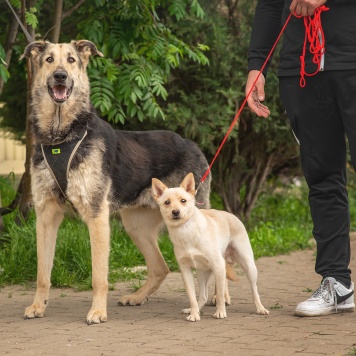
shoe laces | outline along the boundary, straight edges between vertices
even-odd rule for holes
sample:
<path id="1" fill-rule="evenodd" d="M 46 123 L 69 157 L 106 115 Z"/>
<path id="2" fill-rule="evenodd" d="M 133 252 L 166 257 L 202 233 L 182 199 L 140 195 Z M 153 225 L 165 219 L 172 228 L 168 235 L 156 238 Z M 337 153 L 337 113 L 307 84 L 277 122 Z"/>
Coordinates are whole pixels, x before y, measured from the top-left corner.
<path id="1" fill-rule="evenodd" d="M 333 302 L 337 313 L 337 298 L 335 288 L 335 284 L 331 278 L 325 278 L 322 282 L 318 289 L 313 293 L 312 298 L 320 299 L 320 298 L 324 299 L 327 303 Z"/>

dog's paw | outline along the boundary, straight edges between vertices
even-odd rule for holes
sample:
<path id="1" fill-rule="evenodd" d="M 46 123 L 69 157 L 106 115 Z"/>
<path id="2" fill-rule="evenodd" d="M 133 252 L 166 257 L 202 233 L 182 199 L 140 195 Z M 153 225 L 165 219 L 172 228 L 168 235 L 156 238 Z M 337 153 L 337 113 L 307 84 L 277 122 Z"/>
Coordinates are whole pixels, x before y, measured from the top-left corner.
<path id="1" fill-rule="evenodd" d="M 184 309 L 181 311 L 183 315 L 184 314 L 190 314 L 191 312 L 191 308 L 188 308 Z"/>
<path id="2" fill-rule="evenodd" d="M 225 297 L 225 305 L 227 306 L 231 305 L 231 297 L 229 296 L 230 297 Z M 214 295 L 211 300 L 211 302 L 212 306 L 216 306 L 216 295 Z"/>
<path id="3" fill-rule="evenodd" d="M 262 307 L 257 309 L 256 313 L 260 315 L 269 315 L 270 312 L 262 306 Z"/>
<path id="4" fill-rule="evenodd" d="M 107 315 L 106 311 L 102 310 L 98 310 L 94 309 L 95 310 L 90 310 L 87 316 L 86 323 L 89 325 L 102 323 L 107 321 Z"/>
<path id="5" fill-rule="evenodd" d="M 214 315 L 215 318 L 220 319 L 225 318 L 227 317 L 226 310 L 224 309 L 220 309 L 222 310 L 216 310 L 215 314 Z"/>
<path id="6" fill-rule="evenodd" d="M 124 296 L 119 300 L 118 305 L 126 306 L 124 305 L 137 306 L 142 305 L 149 299 L 146 297 L 143 298 L 133 294 Z"/>
<path id="7" fill-rule="evenodd" d="M 41 306 L 34 304 L 32 304 L 32 305 L 26 308 L 24 315 L 24 319 L 41 318 L 44 316 L 45 308 L 45 306 Z"/>
<path id="8" fill-rule="evenodd" d="M 186 318 L 187 321 L 189 321 L 193 322 L 198 321 L 200 320 L 200 316 L 199 313 L 195 313 L 188 315 Z"/>

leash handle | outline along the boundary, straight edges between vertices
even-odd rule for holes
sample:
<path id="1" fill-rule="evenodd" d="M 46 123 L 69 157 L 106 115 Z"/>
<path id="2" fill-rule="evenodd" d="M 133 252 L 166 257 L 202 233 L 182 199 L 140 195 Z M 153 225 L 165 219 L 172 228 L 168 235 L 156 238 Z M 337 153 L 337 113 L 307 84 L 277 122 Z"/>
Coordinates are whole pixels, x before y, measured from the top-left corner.
<path id="1" fill-rule="evenodd" d="M 321 67 L 321 63 L 322 57 L 325 53 L 325 40 L 324 33 L 322 28 L 321 19 L 321 13 L 330 9 L 324 5 L 315 9 L 313 16 L 306 16 L 303 18 L 305 29 L 305 35 L 302 53 L 300 57 L 301 68 L 300 71 L 300 87 L 304 88 L 306 84 L 305 76 L 314 76 L 320 71 Z M 312 62 L 317 65 L 316 71 L 312 73 L 307 73 L 305 70 L 305 59 L 307 44 L 309 41 L 309 52 L 313 55 Z M 300 18 L 304 16 L 293 14 L 296 18 Z"/>
<path id="2" fill-rule="evenodd" d="M 200 184 L 204 182 L 207 178 L 211 171 L 211 169 L 214 163 L 222 148 L 239 118 L 240 115 L 246 104 L 248 99 L 252 92 L 259 78 L 267 64 L 273 53 L 285 29 L 291 18 L 292 13 L 290 13 L 279 34 L 275 42 L 266 59 L 250 89 L 243 102 L 240 108 L 234 118 L 227 132 L 209 166 L 205 173 L 201 179 Z"/>

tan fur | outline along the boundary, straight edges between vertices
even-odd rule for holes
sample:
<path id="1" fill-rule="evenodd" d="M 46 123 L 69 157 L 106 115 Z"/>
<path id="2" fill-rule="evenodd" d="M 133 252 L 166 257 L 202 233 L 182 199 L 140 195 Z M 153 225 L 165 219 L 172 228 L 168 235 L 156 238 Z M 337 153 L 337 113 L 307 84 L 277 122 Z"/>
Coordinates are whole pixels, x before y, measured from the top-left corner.
<path id="1" fill-rule="evenodd" d="M 237 281 L 237 277 L 235 272 L 231 263 L 227 263 L 226 261 L 226 278 L 232 281 Z"/>
<path id="2" fill-rule="evenodd" d="M 184 309 L 183 313 L 189 314 L 186 319 L 190 321 L 200 320 L 200 310 L 205 304 L 208 298 L 208 290 L 207 285 L 210 275 L 214 274 L 216 289 L 216 296 L 213 300 L 216 304 L 216 311 L 214 315 L 217 318 L 226 318 L 225 302 L 230 302 L 227 287 L 226 276 L 234 278 L 231 273 L 232 267 L 229 262 L 239 262 L 246 273 L 252 288 L 253 299 L 258 314 L 269 314 L 268 310 L 262 306 L 257 289 L 257 270 L 254 260 L 253 253 L 245 227 L 237 217 L 224 211 L 199 209 L 195 208 L 195 186 L 194 177 L 190 172 L 178 188 L 169 188 L 158 179 L 152 178 L 152 190 L 168 229 L 169 234 L 174 246 L 174 250 L 182 275 L 190 302 L 190 308 Z M 192 270 L 196 268 L 199 287 L 199 298 L 197 302 L 196 298 Z"/>
<path id="3" fill-rule="evenodd" d="M 62 68 L 69 73 L 69 80 L 75 79 L 78 83 L 74 86 L 73 98 L 81 98 L 81 100 L 75 102 L 75 105 L 71 105 L 60 107 L 53 107 L 53 102 L 50 96 L 40 95 L 33 95 L 32 105 L 36 107 L 40 116 L 47 119 L 39 122 L 41 129 L 45 131 L 51 128 L 55 125 L 59 125 L 59 114 L 64 121 L 60 122 L 63 128 L 72 123 L 78 113 L 80 113 L 84 108 L 88 108 L 90 104 L 89 97 L 89 81 L 86 72 L 89 57 L 87 49 L 81 57 L 84 65 L 81 69 L 79 66 L 70 66 L 66 59 L 68 54 L 79 61 L 78 55 L 76 53 L 73 46 L 77 41 L 73 41 L 69 44 L 50 44 L 46 52 L 53 55 L 55 59 L 57 67 Z M 38 60 L 39 52 L 35 48 L 32 52 L 33 63 L 35 63 L 36 79 L 33 84 L 32 91 L 34 93 L 46 90 L 48 78 L 53 74 L 53 65 L 45 62 L 40 70 Z"/>

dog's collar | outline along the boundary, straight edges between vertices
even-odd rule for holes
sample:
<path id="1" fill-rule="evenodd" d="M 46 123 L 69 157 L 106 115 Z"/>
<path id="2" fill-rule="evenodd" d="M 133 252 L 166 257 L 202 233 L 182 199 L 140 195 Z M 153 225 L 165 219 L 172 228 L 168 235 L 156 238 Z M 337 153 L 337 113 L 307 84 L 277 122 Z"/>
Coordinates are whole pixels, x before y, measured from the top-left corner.
<path id="1" fill-rule="evenodd" d="M 75 139 L 69 142 L 65 142 L 48 145 L 41 144 L 41 148 L 44 160 L 47 167 L 64 197 L 66 200 L 67 198 L 66 192 L 68 183 L 68 175 L 72 160 L 77 150 L 87 134 L 87 130 L 88 129 L 84 128 L 77 139 Z"/>

